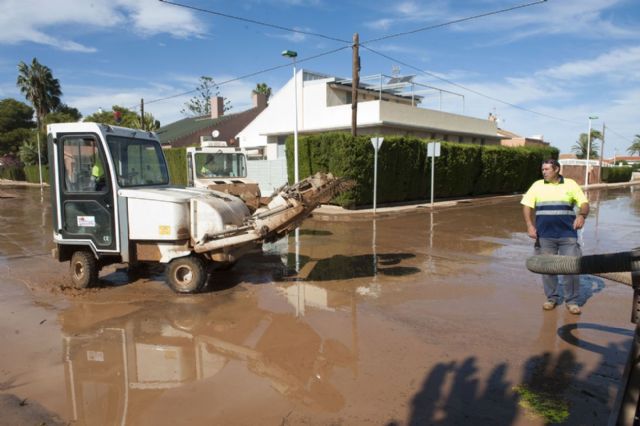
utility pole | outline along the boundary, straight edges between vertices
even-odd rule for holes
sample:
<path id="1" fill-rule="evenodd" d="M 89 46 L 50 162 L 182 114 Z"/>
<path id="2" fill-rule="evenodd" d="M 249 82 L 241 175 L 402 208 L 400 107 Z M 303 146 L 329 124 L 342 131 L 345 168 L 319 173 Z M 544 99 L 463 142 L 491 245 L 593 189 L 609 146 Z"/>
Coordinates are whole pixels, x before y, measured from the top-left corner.
<path id="1" fill-rule="evenodd" d="M 354 32 L 353 39 L 353 43 L 352 50 L 353 48 L 352 67 L 352 122 L 351 124 L 352 136 L 357 136 L 357 113 L 358 93 L 357 89 L 359 85 L 360 57 L 359 59 L 359 34 Z"/>
<path id="2" fill-rule="evenodd" d="M 144 101 L 142 97 L 141 99 L 140 105 L 141 111 L 141 118 L 140 116 L 141 127 L 143 130 L 147 130 L 145 125 L 144 116 Z"/>
<path id="3" fill-rule="evenodd" d="M 603 121 L 603 125 L 601 137 L 601 148 L 599 165 L 600 169 L 600 182 L 602 182 L 602 164 L 604 152 L 605 138 L 605 133 L 606 125 Z"/>

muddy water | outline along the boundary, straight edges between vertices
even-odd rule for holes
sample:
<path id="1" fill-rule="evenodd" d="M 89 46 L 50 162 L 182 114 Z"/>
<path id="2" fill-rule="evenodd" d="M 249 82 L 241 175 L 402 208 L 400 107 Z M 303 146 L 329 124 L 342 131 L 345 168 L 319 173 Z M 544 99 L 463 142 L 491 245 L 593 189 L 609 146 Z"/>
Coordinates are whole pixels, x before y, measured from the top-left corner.
<path id="1" fill-rule="evenodd" d="M 0 398 L 1 424 L 40 424 L 203 424 L 319 424 L 539 424 L 561 420 L 571 424 L 604 424 L 609 415 L 631 338 L 631 289 L 596 277 L 580 277 L 585 312 L 578 318 L 559 308 L 548 313 L 540 309 L 544 299 L 539 278 L 525 270 L 524 261 L 533 248 L 524 231 L 518 198 L 479 201 L 430 213 L 427 209 L 386 219 L 354 218 L 331 222 L 319 216 L 304 223 L 297 246 L 293 237 L 246 256 L 230 271 L 213 273 L 204 294 L 177 297 L 163 282 L 161 267 L 130 274 L 122 264 L 103 269 L 100 288 L 83 291 L 67 290 L 67 266 L 49 258 L 51 225 L 48 195 L 36 189 L 4 188 L 0 208 Z M 640 193 L 627 188 L 589 193 L 593 208 L 583 235 L 584 253 L 623 251 L 640 245 Z M 552 402 L 553 409 L 544 412 L 530 402 L 532 395 Z"/>

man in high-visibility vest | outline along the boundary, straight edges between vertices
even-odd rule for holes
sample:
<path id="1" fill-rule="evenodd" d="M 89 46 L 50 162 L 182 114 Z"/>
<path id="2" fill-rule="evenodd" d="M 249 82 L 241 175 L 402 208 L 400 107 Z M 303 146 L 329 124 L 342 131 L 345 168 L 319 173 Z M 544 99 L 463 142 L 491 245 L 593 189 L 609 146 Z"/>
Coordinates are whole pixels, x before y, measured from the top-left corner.
<path id="1" fill-rule="evenodd" d="M 92 167 L 92 174 L 91 179 L 93 183 L 95 191 L 101 191 L 105 187 L 104 168 L 100 156 L 96 154 L 94 164 Z"/>
<path id="2" fill-rule="evenodd" d="M 546 254 L 574 256 L 581 256 L 581 250 L 577 238 L 577 231 L 583 228 L 589 209 L 588 200 L 580 187 L 574 180 L 563 177 L 560 173 L 560 165 L 556 159 L 550 159 L 543 162 L 542 167 L 543 179 L 536 181 L 522 198 L 523 213 L 529 237 L 536 240 L 535 247 L 535 254 Z M 564 300 L 570 313 L 577 315 L 581 313 L 581 309 L 579 305 L 579 276 L 575 275 L 564 276 Z M 542 280 L 547 301 L 542 305 L 544 310 L 552 310 L 561 300 L 557 275 L 543 275 Z M 574 209 L 576 206 L 580 208 L 577 215 Z M 535 225 L 532 217 L 535 209 Z"/>

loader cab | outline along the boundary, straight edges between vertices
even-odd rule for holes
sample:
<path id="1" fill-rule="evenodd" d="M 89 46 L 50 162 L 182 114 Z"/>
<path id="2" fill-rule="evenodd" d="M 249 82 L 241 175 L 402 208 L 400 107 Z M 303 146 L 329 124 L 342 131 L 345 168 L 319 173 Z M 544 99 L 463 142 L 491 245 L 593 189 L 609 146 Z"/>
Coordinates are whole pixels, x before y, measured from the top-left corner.
<path id="1" fill-rule="evenodd" d="M 262 205 L 260 190 L 257 181 L 248 177 L 247 172 L 247 156 L 243 149 L 236 147 L 230 147 L 223 141 L 203 141 L 201 147 L 189 147 L 186 152 L 187 160 L 187 168 L 188 186 L 192 187 L 209 189 L 227 193 L 241 198 L 252 213 Z"/>
<path id="2" fill-rule="evenodd" d="M 48 143 L 53 211 L 54 240 L 57 245 L 57 260 L 68 260 L 77 251 L 83 249 L 96 257 L 113 257 L 116 262 L 123 249 L 121 221 L 119 215 L 118 191 L 126 188 L 168 186 L 169 178 L 166 163 L 159 143 L 152 133 L 93 123 L 61 123 L 48 125 Z"/>

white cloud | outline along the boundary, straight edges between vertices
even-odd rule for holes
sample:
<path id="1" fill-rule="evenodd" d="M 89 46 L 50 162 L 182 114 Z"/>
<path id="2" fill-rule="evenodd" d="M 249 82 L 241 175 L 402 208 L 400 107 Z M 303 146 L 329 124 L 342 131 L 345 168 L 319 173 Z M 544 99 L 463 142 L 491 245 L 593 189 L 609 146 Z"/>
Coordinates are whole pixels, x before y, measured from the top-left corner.
<path id="1" fill-rule="evenodd" d="M 130 29 L 135 32 L 146 36 L 165 33 L 178 37 L 198 36 L 204 32 L 204 26 L 190 11 L 172 6 L 153 0 L 95 0 L 91 1 L 59 0 L 53 2 L 45 0 L 0 0 L 0 28 L 0 44 L 12 44 L 27 42 L 48 45 L 62 50 L 81 52 L 96 52 L 95 48 L 81 43 L 71 38 L 80 31 L 92 31 L 120 26 L 124 31 Z"/>
<path id="2" fill-rule="evenodd" d="M 568 80 L 578 78 L 584 78 L 599 75 L 603 75 L 609 78 L 613 75 L 620 76 L 623 78 L 637 80 L 640 76 L 640 46 L 633 46 L 626 48 L 621 48 L 610 51 L 593 58 L 565 63 L 555 67 L 540 72 L 539 75 L 559 79 Z"/>
<path id="3" fill-rule="evenodd" d="M 266 34 L 270 37 L 284 39 L 294 43 L 299 43 L 303 42 L 307 40 L 307 35 L 302 33 L 290 32 L 285 32 L 281 33 L 272 33 Z M 298 31 L 309 32 L 313 32 L 313 30 L 307 27 L 293 27 L 294 30 Z"/>

